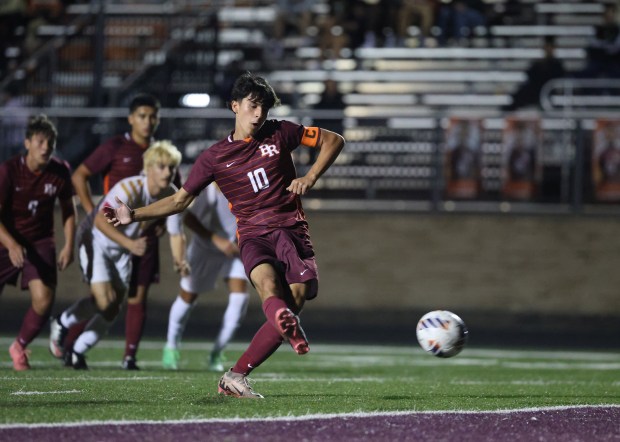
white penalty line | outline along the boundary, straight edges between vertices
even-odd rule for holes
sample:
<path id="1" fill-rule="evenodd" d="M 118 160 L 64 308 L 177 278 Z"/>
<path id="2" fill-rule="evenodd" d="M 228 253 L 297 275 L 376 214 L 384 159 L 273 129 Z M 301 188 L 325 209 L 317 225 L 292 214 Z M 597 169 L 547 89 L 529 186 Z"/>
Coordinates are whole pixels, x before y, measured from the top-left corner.
<path id="1" fill-rule="evenodd" d="M 289 415 L 285 416 L 240 418 L 242 417 L 180 420 L 159 421 L 149 420 L 91 421 L 60 423 L 12 424 L 0 424 L 0 430 L 6 429 L 29 428 L 48 428 L 81 427 L 102 425 L 109 426 L 138 425 L 188 425 L 218 423 L 272 422 L 291 422 L 323 419 L 364 418 L 427 415 L 455 415 L 459 414 L 476 415 L 507 415 L 520 413 L 533 412 L 565 411 L 578 409 L 602 409 L 607 408 L 620 409 L 620 404 L 599 404 L 595 405 L 573 405 L 565 406 L 533 407 L 517 409 L 483 410 L 440 410 L 418 411 L 414 410 L 385 412 L 358 412 L 335 414 L 310 414 L 298 416 Z"/>

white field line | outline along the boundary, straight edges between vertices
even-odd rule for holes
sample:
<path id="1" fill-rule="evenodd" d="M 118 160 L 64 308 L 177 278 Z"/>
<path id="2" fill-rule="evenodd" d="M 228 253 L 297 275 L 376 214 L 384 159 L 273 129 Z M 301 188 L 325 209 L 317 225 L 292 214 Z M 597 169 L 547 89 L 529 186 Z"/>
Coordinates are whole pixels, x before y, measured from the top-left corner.
<path id="1" fill-rule="evenodd" d="M 260 382 L 295 383 L 319 383 L 324 384 L 349 382 L 358 383 L 384 383 L 390 381 L 386 377 L 378 376 L 343 377 L 293 377 L 273 372 L 266 372 L 250 377 L 255 381 Z M 0 376 L 0 381 L 64 381 L 69 382 L 82 381 L 91 382 L 95 381 L 100 382 L 155 381 L 170 380 L 174 377 L 158 376 L 146 376 L 142 377 L 138 375 L 111 377 L 81 375 L 77 377 L 44 377 L 28 378 L 19 376 Z M 610 384 L 592 381 L 560 381 L 554 380 L 528 379 L 505 381 L 481 381 L 461 380 L 457 379 L 449 382 L 454 385 L 474 385 L 478 386 L 509 385 L 536 386 L 569 385 L 599 385 L 604 384 L 613 387 L 620 387 L 620 381 L 615 381 Z M 405 382 L 424 382 L 420 376 L 400 376 L 399 380 Z M 9 393 L 14 396 L 20 393 Z M 49 394 L 51 392 L 42 392 Z"/>
<path id="2" fill-rule="evenodd" d="M 22 390 L 11 393 L 10 394 L 10 395 L 19 396 L 24 395 L 22 396 L 35 395 L 43 395 L 64 394 L 71 394 L 82 393 L 82 390 L 77 390 L 55 391 L 20 391 Z"/>
<path id="3" fill-rule="evenodd" d="M 603 351 L 571 351 L 549 350 L 545 349 L 537 350 L 483 349 L 466 347 L 462 354 L 451 360 L 457 360 L 464 356 L 474 358 L 524 359 L 523 358 L 535 359 L 592 360 L 603 360 L 620 362 L 620 355 L 617 350 Z M 428 356 L 417 344 L 409 346 L 377 345 L 367 345 L 311 344 L 311 354 L 335 354 L 339 355 L 346 354 L 392 355 L 407 356 Z M 181 344 L 181 351 L 210 351 L 213 343 L 209 341 L 196 342 L 189 341 Z M 125 345 L 124 341 L 117 339 L 111 340 L 105 339 L 97 344 L 97 348 L 123 349 Z M 143 340 L 140 344 L 140 349 L 157 350 L 162 350 L 165 343 L 163 340 Z M 232 351 L 244 351 L 247 347 L 247 343 L 232 342 L 228 348 Z M 47 348 L 48 343 L 47 338 L 39 337 L 30 346 L 41 346 Z M 0 337 L 0 346 L 4 345 L 9 346 L 15 338 Z"/>
<path id="4" fill-rule="evenodd" d="M 53 377 L 49 376 L 45 377 L 34 377 L 12 376 L 1 376 L 0 380 L 5 381 L 32 381 L 36 382 L 45 381 L 66 381 L 70 382 L 81 381 L 89 381 L 87 382 L 100 381 L 112 382 L 121 381 L 156 381 L 169 380 L 172 378 L 165 376 L 142 376 L 136 375 L 126 376 L 108 377 L 98 376 L 94 373 L 92 376 L 86 375 L 80 375 L 73 377 Z"/>
<path id="5" fill-rule="evenodd" d="M 609 408 L 620 409 L 620 405 L 614 404 L 606 405 L 579 405 L 569 406 L 535 407 L 517 409 L 485 410 L 451 410 L 415 411 L 417 410 L 386 412 L 359 412 L 336 414 L 310 414 L 299 416 L 286 415 L 264 418 L 260 417 L 246 418 L 235 417 L 227 418 L 159 421 L 144 420 L 108 421 L 89 421 L 66 423 L 9 424 L 0 424 L 0 429 L 23 428 L 44 428 L 77 427 L 99 425 L 113 426 L 128 425 L 176 425 L 222 423 L 262 422 L 266 421 L 283 422 L 290 422 L 323 419 L 338 419 L 355 417 L 359 418 L 382 417 L 437 414 L 450 415 L 458 414 L 477 415 L 507 415 L 528 412 L 535 412 L 562 411 L 576 409 L 590 409 Z"/>

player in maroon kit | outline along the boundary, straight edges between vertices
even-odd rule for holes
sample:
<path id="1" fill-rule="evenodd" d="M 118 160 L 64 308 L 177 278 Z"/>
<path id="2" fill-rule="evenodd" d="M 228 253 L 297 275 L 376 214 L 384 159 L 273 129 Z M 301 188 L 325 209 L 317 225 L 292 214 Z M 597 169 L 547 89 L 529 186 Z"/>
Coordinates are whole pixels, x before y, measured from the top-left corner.
<path id="1" fill-rule="evenodd" d="M 26 155 L 17 155 L 0 165 L 0 294 L 5 284 L 15 285 L 21 272 L 21 290 L 30 289 L 32 303 L 23 320 L 19 334 L 9 349 L 15 371 L 30 369 L 26 347 L 39 333 L 48 320 L 54 302 L 57 279 L 57 270 L 65 270 L 73 260 L 74 237 L 76 222 L 76 210 L 73 201 L 73 188 L 71 182 L 71 173 L 68 165 L 52 156 L 56 144 L 57 130 L 44 114 L 30 119 L 26 132 L 25 146 L 27 151 Z M 57 257 L 54 238 L 54 207 L 58 198 L 62 215 L 65 243 Z"/>
<path id="2" fill-rule="evenodd" d="M 232 91 L 230 107 L 235 114 L 235 129 L 227 138 L 213 145 L 199 156 L 185 184 L 174 195 L 147 206 L 133 210 L 119 200 L 120 207 L 107 209 L 108 222 L 118 225 L 166 216 L 183 211 L 209 183 L 215 180 L 231 205 L 231 211 L 237 217 L 240 253 L 246 272 L 261 298 L 267 321 L 257 332 L 248 348 L 232 368 L 221 377 L 218 388 L 220 394 L 245 398 L 262 398 L 247 382 L 247 375 L 274 353 L 286 338 L 298 355 L 309 352 L 309 345 L 297 316 L 306 301 L 315 298 L 318 292 L 318 271 L 300 196 L 306 194 L 334 161 L 346 143 L 341 135 L 316 127 L 307 127 L 284 120 L 267 120 L 269 110 L 280 101 L 270 85 L 263 78 L 247 73 L 238 78 Z M 291 153 L 300 145 L 320 149 L 314 163 L 305 176 L 297 177 Z"/>
<path id="3" fill-rule="evenodd" d="M 95 207 L 88 184 L 89 176 L 103 174 L 104 195 L 118 182 L 122 179 L 140 174 L 143 169 L 143 154 L 153 141 L 153 136 L 159 124 L 159 115 L 160 103 L 153 95 L 141 94 L 133 98 L 129 107 L 128 121 L 131 128 L 130 132 L 113 137 L 96 148 L 73 173 L 72 180 L 77 194 L 86 213 L 90 213 Z M 133 271 L 129 288 L 125 324 L 125 335 L 126 343 L 122 367 L 129 370 L 137 370 L 136 355 L 146 319 L 146 304 L 149 285 L 159 281 L 159 236 L 164 233 L 163 223 L 157 223 L 144 233 L 147 239 L 147 249 L 143 257 L 133 256 Z M 71 328 L 65 342 L 65 353 L 70 354 L 72 343 L 83 330 L 85 324 L 81 323 Z M 180 188 L 180 179 L 177 174 L 173 184 Z"/>

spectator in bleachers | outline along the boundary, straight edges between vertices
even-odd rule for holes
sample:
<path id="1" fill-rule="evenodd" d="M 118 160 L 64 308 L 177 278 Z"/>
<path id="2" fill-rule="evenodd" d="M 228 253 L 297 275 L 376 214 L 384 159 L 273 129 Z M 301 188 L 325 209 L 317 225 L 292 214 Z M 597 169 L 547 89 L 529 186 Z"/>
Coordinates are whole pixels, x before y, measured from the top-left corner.
<path id="1" fill-rule="evenodd" d="M 524 83 L 520 85 L 516 91 L 512 96 L 512 103 L 502 108 L 503 110 L 508 111 L 514 110 L 528 106 L 540 106 L 540 93 L 544 85 L 550 80 L 563 77 L 565 74 L 565 70 L 561 61 L 555 57 L 555 41 L 553 37 L 547 35 L 544 42 L 544 58 L 534 61 L 526 71 L 527 79 Z"/>
<path id="2" fill-rule="evenodd" d="M 39 46 L 43 44 L 45 40 L 38 35 L 38 30 L 41 26 L 53 24 L 60 24 L 63 20 L 65 16 L 65 5 L 63 1 L 59 0 L 28 0 L 28 6 L 27 11 L 28 17 L 28 22 L 24 44 L 26 52 L 29 54 L 33 53 Z"/>
<path id="3" fill-rule="evenodd" d="M 319 101 L 314 107 L 314 109 L 325 110 L 344 110 L 345 105 L 342 93 L 338 90 L 338 83 L 334 80 L 329 78 L 324 81 L 324 88 Z M 323 119 L 317 118 L 315 121 L 316 125 L 341 134 L 343 129 L 342 119 Z"/>
<path id="4" fill-rule="evenodd" d="M 438 12 L 437 23 L 441 33 L 439 40 L 442 45 L 452 41 L 462 45 L 473 33 L 476 28 L 486 26 L 486 4 L 481 0 L 455 0 L 448 3 L 442 4 Z"/>
<path id="5" fill-rule="evenodd" d="M 277 0 L 277 13 L 274 25 L 274 36 L 278 39 L 282 39 L 288 36 L 304 36 L 312 21 L 313 16 L 312 12 L 313 0 Z"/>
<path id="6" fill-rule="evenodd" d="M 590 40 L 586 49 L 587 53 L 587 60 L 586 67 L 576 75 L 580 78 L 616 78 L 620 77 L 620 27 L 617 21 L 616 13 L 617 11 L 616 5 L 611 3 L 606 5 L 603 17 L 603 23 L 596 27 L 595 34 Z"/>
<path id="7" fill-rule="evenodd" d="M 424 46 L 425 40 L 431 36 L 431 29 L 435 22 L 435 17 L 439 4 L 439 0 L 404 0 L 398 1 L 394 0 L 398 5 L 394 15 L 394 26 L 396 34 L 396 46 L 401 47 L 406 46 L 406 40 L 408 36 L 408 29 L 412 24 L 417 24 L 420 30 L 419 41 L 419 46 Z"/>
<path id="8" fill-rule="evenodd" d="M 343 49 L 349 47 L 355 47 L 353 42 L 356 41 L 357 29 L 355 20 L 349 20 L 337 15 L 327 15 L 322 17 L 319 23 L 318 46 L 321 51 L 321 59 L 334 59 L 339 58 Z"/>

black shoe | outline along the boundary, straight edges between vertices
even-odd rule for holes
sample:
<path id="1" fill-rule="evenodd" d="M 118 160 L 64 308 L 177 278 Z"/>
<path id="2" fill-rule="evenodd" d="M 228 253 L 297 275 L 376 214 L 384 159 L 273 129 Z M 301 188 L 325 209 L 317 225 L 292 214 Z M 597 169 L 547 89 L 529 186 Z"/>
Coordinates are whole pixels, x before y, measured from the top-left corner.
<path id="1" fill-rule="evenodd" d="M 63 355 L 63 366 L 66 367 L 71 367 L 73 366 L 72 361 L 72 352 L 70 351 L 65 351 Z"/>
<path id="2" fill-rule="evenodd" d="M 125 370 L 136 371 L 141 369 L 137 366 L 136 360 L 134 357 L 130 356 L 126 356 L 123 361 L 122 364 L 122 368 Z"/>
<path id="3" fill-rule="evenodd" d="M 88 370 L 88 367 L 86 363 L 84 355 L 79 353 L 73 352 L 71 354 L 71 359 L 72 365 L 75 370 Z"/>

